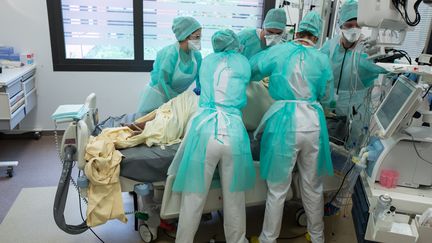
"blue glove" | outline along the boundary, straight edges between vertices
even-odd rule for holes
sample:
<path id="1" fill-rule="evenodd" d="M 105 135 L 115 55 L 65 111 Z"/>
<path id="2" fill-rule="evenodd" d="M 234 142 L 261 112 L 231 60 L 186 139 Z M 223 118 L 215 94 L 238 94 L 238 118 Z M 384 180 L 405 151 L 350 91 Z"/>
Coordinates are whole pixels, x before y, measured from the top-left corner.
<path id="1" fill-rule="evenodd" d="M 193 90 L 196 95 L 200 95 L 201 91 L 200 88 L 197 87 Z"/>

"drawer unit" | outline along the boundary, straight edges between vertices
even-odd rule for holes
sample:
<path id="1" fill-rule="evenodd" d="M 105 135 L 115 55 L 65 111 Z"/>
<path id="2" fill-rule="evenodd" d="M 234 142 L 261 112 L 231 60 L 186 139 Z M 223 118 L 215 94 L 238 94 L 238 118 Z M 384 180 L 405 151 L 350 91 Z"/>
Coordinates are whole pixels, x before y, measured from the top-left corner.
<path id="1" fill-rule="evenodd" d="M 27 94 L 35 88 L 35 76 L 33 76 L 27 79 L 22 82 L 22 86 L 25 93 Z"/>
<path id="2" fill-rule="evenodd" d="M 14 105 L 22 100 L 25 96 L 23 91 L 21 91 L 21 92 L 14 96 L 9 99 L 10 107 L 14 106 Z"/>
<path id="3" fill-rule="evenodd" d="M 0 128 L 10 130 L 14 128 L 24 119 L 25 115 L 25 105 L 23 105 L 19 107 L 18 108 L 12 115 L 11 113 L 11 118 L 7 120 L 0 119 Z"/>
<path id="4" fill-rule="evenodd" d="M 36 90 L 34 87 L 27 95 L 26 93 L 25 100 L 25 113 L 28 114 L 36 105 L 37 99 L 37 95 Z"/>
<path id="5" fill-rule="evenodd" d="M 12 81 L 8 86 L 2 86 L 4 87 L 0 88 L 0 92 L 5 93 L 6 93 L 11 97 L 15 96 L 17 94 L 23 90 L 21 80 L 21 78 L 19 78 L 17 79 Z"/>
<path id="6" fill-rule="evenodd" d="M 36 72 L 36 69 L 32 69 L 28 71 L 22 76 L 23 80 L 25 80 L 29 79 L 29 78 L 34 76 Z"/>
<path id="7" fill-rule="evenodd" d="M 0 130 L 7 130 L 14 129 L 36 105 L 37 101 L 37 96 L 35 80 L 36 66 L 34 65 L 30 65 L 14 69 L 5 69 L 1 75 L 0 73 Z"/>

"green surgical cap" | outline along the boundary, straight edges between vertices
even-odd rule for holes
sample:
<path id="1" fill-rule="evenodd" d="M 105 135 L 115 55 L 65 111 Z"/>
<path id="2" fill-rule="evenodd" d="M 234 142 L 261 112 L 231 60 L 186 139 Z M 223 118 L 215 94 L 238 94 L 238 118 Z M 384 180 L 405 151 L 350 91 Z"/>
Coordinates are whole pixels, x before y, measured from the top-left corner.
<path id="1" fill-rule="evenodd" d="M 309 32 L 316 37 L 320 37 L 322 26 L 322 21 L 321 17 L 317 12 L 313 11 L 311 11 L 304 16 L 300 23 L 298 28 L 298 32 L 308 31 Z"/>
<path id="2" fill-rule="evenodd" d="M 215 53 L 220 52 L 222 52 L 232 50 L 237 50 L 239 47 L 239 41 L 238 37 L 232 30 L 226 29 L 225 30 L 221 30 L 214 33 L 212 37 L 212 45 Z"/>
<path id="3" fill-rule="evenodd" d="M 338 25 L 341 26 L 350 19 L 357 18 L 358 14 L 358 1 L 356 0 L 346 0 L 344 4 L 342 6 L 339 13 L 339 18 Z"/>
<path id="4" fill-rule="evenodd" d="M 273 28 L 276 29 L 285 30 L 287 20 L 286 15 L 286 11 L 285 13 L 284 9 L 279 8 L 277 9 L 271 9 L 267 14 L 264 21 L 263 28 L 265 29 L 269 29 Z"/>
<path id="5" fill-rule="evenodd" d="M 172 30 L 174 33 L 178 41 L 182 41 L 184 40 L 190 35 L 197 30 L 201 28 L 200 24 L 197 20 L 192 17 L 178 17 L 173 20 Z"/>

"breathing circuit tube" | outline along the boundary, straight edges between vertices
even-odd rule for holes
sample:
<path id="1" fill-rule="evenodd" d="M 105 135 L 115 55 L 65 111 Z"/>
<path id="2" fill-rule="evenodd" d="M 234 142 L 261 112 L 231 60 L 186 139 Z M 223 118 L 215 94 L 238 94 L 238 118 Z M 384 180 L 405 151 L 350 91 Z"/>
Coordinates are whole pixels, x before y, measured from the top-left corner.
<path id="1" fill-rule="evenodd" d="M 72 146 L 65 146 L 65 157 L 63 165 L 62 172 L 58 185 L 55 197 L 53 211 L 55 221 L 58 227 L 65 232 L 69 234 L 74 234 L 72 235 L 80 234 L 84 232 L 89 228 L 85 221 L 78 225 L 68 225 L 65 220 L 64 213 L 68 192 L 70 183 L 71 175 L 73 164 L 73 155 L 76 151 L 76 148 Z"/>

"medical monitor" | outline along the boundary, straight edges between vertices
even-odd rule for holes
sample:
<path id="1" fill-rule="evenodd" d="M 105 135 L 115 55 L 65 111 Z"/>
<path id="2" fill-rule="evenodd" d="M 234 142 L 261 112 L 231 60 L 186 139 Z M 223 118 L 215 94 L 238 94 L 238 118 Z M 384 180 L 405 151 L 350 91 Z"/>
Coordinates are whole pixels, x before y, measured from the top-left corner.
<path id="1" fill-rule="evenodd" d="M 389 93 L 381 104 L 378 109 L 374 115 L 375 120 L 380 129 L 381 134 L 380 135 L 384 137 L 391 137 L 398 129 L 403 123 L 405 117 L 412 115 L 416 108 L 416 104 L 421 93 L 421 88 L 415 86 L 415 84 L 404 76 L 400 76 L 391 89 Z"/>

